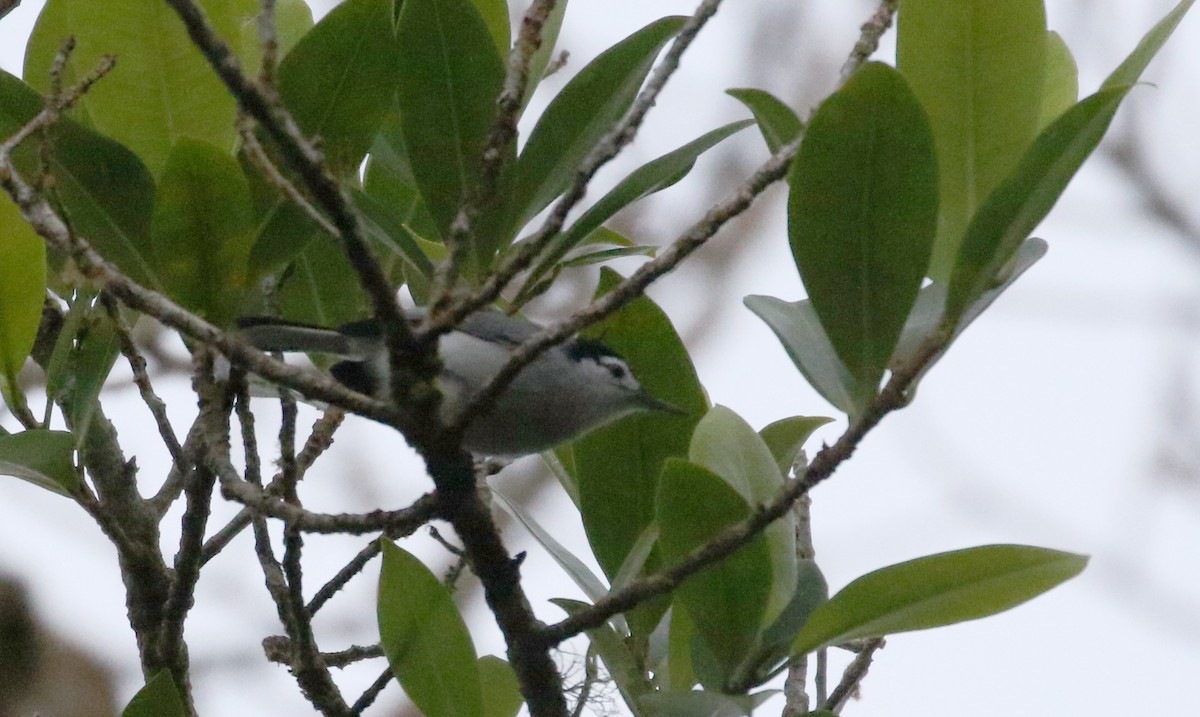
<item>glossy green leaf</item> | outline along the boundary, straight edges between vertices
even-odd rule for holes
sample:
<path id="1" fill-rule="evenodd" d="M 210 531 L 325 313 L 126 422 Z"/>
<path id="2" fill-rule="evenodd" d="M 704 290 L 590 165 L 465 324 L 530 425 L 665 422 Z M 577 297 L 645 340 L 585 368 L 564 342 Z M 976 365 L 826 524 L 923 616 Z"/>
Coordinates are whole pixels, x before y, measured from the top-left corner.
<path id="1" fill-rule="evenodd" d="M 405 0 L 396 32 L 401 64 L 397 92 L 405 145 L 412 170 L 427 207 L 444 237 L 458 210 L 479 179 L 479 164 L 495 112 L 495 103 L 503 82 L 504 69 L 487 26 L 471 0 Z M 488 262 L 491 246 L 476 246 L 476 256 L 484 263 Z M 475 228 L 489 226 L 481 220 Z"/>
<path id="2" fill-rule="evenodd" d="M 68 496 L 79 487 L 79 481 L 73 463 L 75 436 L 68 432 L 37 429 L 0 437 L 0 474 L 17 477 L 56 493 Z"/>
<path id="3" fill-rule="evenodd" d="M 760 435 L 774 457 L 782 475 L 787 476 L 794 464 L 804 444 L 815 430 L 821 426 L 833 422 L 832 418 L 821 416 L 794 416 L 775 421 L 762 429 Z"/>
<path id="4" fill-rule="evenodd" d="M 482 717 L 516 717 L 524 701 L 517 678 L 510 665 L 504 660 L 496 656 L 488 655 L 478 659 L 478 669 L 481 683 L 483 710 Z"/>
<path id="5" fill-rule="evenodd" d="M 164 169 L 157 191 L 151 226 L 157 271 L 172 298 L 218 324 L 232 322 L 246 287 L 246 270 L 255 230 L 249 185 L 237 160 L 216 147 L 185 138 L 176 144 Z"/>
<path id="6" fill-rule="evenodd" d="M 803 131 L 803 123 L 793 110 L 785 103 L 764 90 L 748 88 L 726 90 L 726 93 L 743 103 L 753 114 L 770 152 L 774 155 L 784 145 L 796 138 Z"/>
<path id="7" fill-rule="evenodd" d="M 1047 44 L 1044 87 L 1039 129 L 1048 125 L 1078 101 L 1078 69 L 1071 51 L 1058 33 L 1051 31 L 1047 33 Z"/>
<path id="8" fill-rule="evenodd" d="M 515 228 L 519 229 L 563 192 L 574 179 L 580 164 L 592 147 L 629 108 L 661 48 L 682 28 L 684 17 L 668 17 L 657 20 L 609 48 L 581 70 L 551 102 L 539 119 L 517 161 L 510 198 Z"/>
<path id="9" fill-rule="evenodd" d="M 449 592 L 423 563 L 386 539 L 383 543 L 383 563 L 379 587 L 378 621 L 383 648 L 393 671 L 408 697 L 426 717 L 483 717 L 479 670 L 471 638 Z"/>
<path id="10" fill-rule="evenodd" d="M 577 557 L 556 540 L 543 526 L 524 511 L 518 501 L 511 500 L 496 488 L 492 486 L 491 493 L 498 501 L 499 507 L 520 523 L 588 598 L 594 602 L 608 594 L 608 587 Z"/>
<path id="11" fill-rule="evenodd" d="M 745 120 L 715 129 L 682 146 L 643 165 L 626 177 L 615 187 L 588 209 L 568 228 L 551 242 L 536 263 L 524 287 L 531 287 L 554 268 L 565 255 L 589 236 L 622 209 L 639 200 L 675 184 L 690 172 L 698 156 L 754 122 Z"/>
<path id="12" fill-rule="evenodd" d="M 798 369 L 812 387 L 833 406 L 853 417 L 858 416 L 874 396 L 874 387 L 869 384 L 860 384 L 846 369 L 836 354 L 809 301 L 787 302 L 773 297 L 752 295 L 744 298 L 743 303 L 770 327 Z"/>
<path id="13" fill-rule="evenodd" d="M 1046 28 L 1043 0 L 1009 0 L 1001 3 L 984 0 L 906 0 L 898 18 L 897 64 L 924 106 L 936 140 L 941 198 L 937 239 L 930 271 L 933 278 L 944 283 L 949 276 L 969 221 L 994 188 L 1011 172 L 1021 153 L 1037 135 L 1044 91 Z"/>
<path id="14" fill-rule="evenodd" d="M 628 642 L 620 637 L 616 631 L 607 625 L 587 631 L 592 651 L 599 656 L 611 678 L 635 717 L 639 717 L 643 713 L 639 708 L 641 698 L 653 692 L 653 687 L 639 662 L 631 651 Z M 581 602 L 567 599 L 553 599 L 550 601 L 571 615 L 591 606 Z"/>
<path id="15" fill-rule="evenodd" d="M 885 65 L 870 62 L 821 105 L 812 119 L 789 175 L 788 229 L 793 255 L 816 314 L 839 358 L 860 386 L 875 391 L 924 278 L 936 229 L 937 197 L 937 169 L 932 137 L 923 109 L 899 73 Z"/>
<path id="16" fill-rule="evenodd" d="M 157 672 L 133 698 L 122 712 L 122 717 L 189 717 L 191 713 L 186 706 L 168 670 L 163 669 Z"/>
<path id="17" fill-rule="evenodd" d="M 799 654 L 857 638 L 874 637 L 959 623 L 992 615 L 1010 609 L 1043 593 L 1080 573 L 1088 561 L 1085 556 L 1037 547 L 1014 545 L 990 545 L 931 555 L 880 569 L 853 581 L 815 611 L 797 638 L 793 653 Z"/>
<path id="18" fill-rule="evenodd" d="M 1018 248 L 1048 213 L 1082 164 L 1098 145 L 1129 89 L 1125 87 L 1102 90 L 1078 103 L 1042 132 L 1008 179 L 994 191 L 972 221 L 962 246 L 949 287 L 946 315 L 955 321 L 981 294 L 992 286 L 1001 270 L 1011 259 Z"/>
<path id="19" fill-rule="evenodd" d="M 1172 34 L 1184 16 L 1191 8 L 1196 0 L 1182 0 L 1144 36 L 1135 49 L 1105 81 L 1101 89 L 1117 88 L 1134 84 L 1139 81 L 1141 74 Z"/>
<path id="20" fill-rule="evenodd" d="M 506 59 L 511 45 L 509 8 L 506 0 L 471 0 L 482 18 L 496 46 L 497 54 L 501 59 Z"/>
<path id="21" fill-rule="evenodd" d="M 653 395 L 688 412 L 683 416 L 660 413 L 639 413 L 598 430 L 572 443 L 579 486 L 581 512 L 589 541 L 598 562 L 610 579 L 616 575 L 636 541 L 653 519 L 658 477 L 663 461 L 672 456 L 686 457 L 692 430 L 708 406 L 687 351 L 665 313 L 649 299 L 644 296 L 626 305 L 623 309 L 592 329 L 591 335 L 602 336 L 605 343 L 625 359 L 642 385 Z M 622 278 L 615 272 L 604 268 L 597 296 L 612 290 Z"/>
<path id="22" fill-rule="evenodd" d="M 320 136 L 322 149 L 330 166 L 343 175 L 356 173 L 385 117 L 394 105 L 392 90 L 400 70 L 399 55 L 392 30 L 392 0 L 347 0 L 330 11 L 296 46 L 280 63 L 278 82 L 280 95 L 306 134 Z"/>
<path id="23" fill-rule="evenodd" d="M 729 557 L 687 579 L 676 591 L 676 602 L 688 610 L 698 636 L 716 659 L 724 683 L 734 678 L 753 651 L 771 597 L 772 561 L 767 539 L 760 536 Z M 724 529 L 747 518 L 751 512 L 751 506 L 719 476 L 704 468 L 673 457 L 664 464 L 657 502 L 657 519 L 660 529 L 659 548 L 666 563 L 677 561 L 713 538 Z"/>
<path id="24" fill-rule="evenodd" d="M 99 253 L 135 280 L 152 288 L 159 288 L 150 263 L 149 225 L 154 195 L 154 182 L 143 163 L 127 148 L 66 118 L 61 118 L 48 130 L 51 141 L 48 169 L 55 179 L 55 197 L 71 220 L 73 229 L 86 238 Z M 0 71 L 0 135 L 10 136 L 42 110 L 43 102 L 38 93 L 12 75 Z M 39 170 L 36 142 L 27 142 L 14 153 L 14 165 L 29 179 L 36 177 Z"/>
<path id="25" fill-rule="evenodd" d="M 33 345 L 41 318 L 43 302 L 46 296 L 46 250 L 43 240 L 22 217 L 18 208 L 6 194 L 0 194 L 0 380 L 15 388 L 17 377 Z"/>
<path id="26" fill-rule="evenodd" d="M 716 474 L 749 505 L 755 507 L 769 503 L 783 486 L 783 476 L 771 451 L 756 431 L 733 411 L 717 404 L 696 425 L 689 448 L 688 461 Z M 763 533 L 767 541 L 771 560 L 770 591 L 763 618 L 764 625 L 774 621 L 790 601 L 797 582 L 796 563 L 795 518 L 789 513 L 770 525 Z"/>
<path id="27" fill-rule="evenodd" d="M 675 692 L 664 692 L 646 696 L 643 701 L 649 715 L 653 717 L 744 717 L 751 714 L 753 710 L 777 694 L 778 690 L 769 690 L 750 695 L 732 695 L 709 691 Z"/>
<path id="28" fill-rule="evenodd" d="M 65 37 L 73 36 L 77 43 L 64 79 L 68 83 L 91 72 L 102 56 L 110 54 L 120 58 L 113 70 L 81 99 L 79 112 L 93 128 L 132 149 L 156 176 L 164 169 L 172 146 L 182 137 L 200 140 L 229 152 L 237 139 L 234 124 L 236 106 L 233 98 L 189 39 L 180 19 L 168 5 L 158 0 L 47 0 L 32 33 L 25 55 L 25 78 L 38 92 L 50 91 L 49 69 Z M 240 54 L 243 25 L 252 21 L 259 9 L 257 0 L 201 0 L 199 4 L 219 36 L 230 45 L 235 55 Z"/>

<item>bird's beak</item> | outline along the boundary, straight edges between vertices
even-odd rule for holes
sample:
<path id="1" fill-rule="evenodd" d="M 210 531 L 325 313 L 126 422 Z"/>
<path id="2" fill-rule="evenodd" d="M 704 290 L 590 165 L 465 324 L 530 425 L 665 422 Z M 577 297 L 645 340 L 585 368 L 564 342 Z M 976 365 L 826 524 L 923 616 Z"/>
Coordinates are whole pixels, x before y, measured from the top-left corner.
<path id="1" fill-rule="evenodd" d="M 657 398 L 643 389 L 639 393 L 639 400 L 642 408 L 646 410 L 675 414 L 676 415 L 687 415 L 687 411 L 684 410 L 675 405 Z"/>

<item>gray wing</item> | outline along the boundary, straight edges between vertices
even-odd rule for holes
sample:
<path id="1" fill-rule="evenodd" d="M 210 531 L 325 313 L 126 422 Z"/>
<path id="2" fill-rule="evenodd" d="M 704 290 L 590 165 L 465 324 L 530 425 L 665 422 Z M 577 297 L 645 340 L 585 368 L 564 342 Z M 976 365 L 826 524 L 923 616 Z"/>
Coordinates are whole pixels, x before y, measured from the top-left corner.
<path id="1" fill-rule="evenodd" d="M 460 328 L 463 332 L 492 343 L 513 346 L 520 344 L 543 328 L 539 325 L 524 319 L 509 316 L 498 311 L 484 310 L 473 313 L 466 318 Z"/>
<path id="2" fill-rule="evenodd" d="M 363 358 L 361 348 L 338 330 L 268 317 L 247 317 L 238 321 L 240 335 L 259 350 L 271 352 L 288 352 L 295 351 L 321 353 L 350 358 Z"/>

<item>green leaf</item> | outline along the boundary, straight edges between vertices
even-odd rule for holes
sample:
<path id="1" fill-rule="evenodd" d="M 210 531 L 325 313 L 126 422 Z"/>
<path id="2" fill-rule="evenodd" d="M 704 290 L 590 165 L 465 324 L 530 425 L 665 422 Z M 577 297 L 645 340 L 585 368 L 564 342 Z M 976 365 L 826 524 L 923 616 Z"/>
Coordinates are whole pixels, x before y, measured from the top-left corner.
<path id="1" fill-rule="evenodd" d="M 936 228 L 937 192 L 933 139 L 921 106 L 897 71 L 878 63 L 869 63 L 820 106 L 812 119 L 789 176 L 790 192 L 788 209 L 789 237 L 796 264 L 818 318 L 842 363 L 862 388 L 875 392 L 924 277 Z"/>
<path id="2" fill-rule="evenodd" d="M 170 155 L 157 191 L 151 226 L 158 272 L 172 298 L 220 325 L 232 322 L 246 287 L 247 264 L 254 237 L 253 209 L 248 182 L 236 160 L 216 147 L 185 138 L 176 144 Z"/>
<path id="3" fill-rule="evenodd" d="M 1043 593 L 1080 573 L 1088 562 L 1085 556 L 1042 548 L 1017 545 L 990 545 L 937 554 L 886 567 L 856 579 L 816 610 L 798 636 L 793 650 L 795 654 L 807 653 L 821 647 L 859 638 L 874 637 L 959 623 L 992 615 L 1010 609 Z"/>
<path id="4" fill-rule="evenodd" d="M 1135 49 L 1109 76 L 1101 87 L 1102 90 L 1135 84 L 1140 78 L 1143 71 L 1169 38 L 1183 18 L 1193 5 L 1195 0 L 1182 0 L 1144 36 Z"/>
<path id="5" fill-rule="evenodd" d="M 386 204 L 359 190 L 352 190 L 351 195 L 358 210 L 365 232 L 386 275 L 392 279 L 401 274 L 401 268 L 409 277 L 414 273 L 426 278 L 432 278 L 435 270 L 430 258 L 422 251 L 394 206 Z M 401 283 L 396 279 L 395 284 Z"/>
<path id="6" fill-rule="evenodd" d="M 496 46 L 498 56 L 503 59 L 507 57 L 511 45 L 509 8 L 506 0 L 472 0 L 487 28 Z"/>
<path id="7" fill-rule="evenodd" d="M 744 717 L 751 714 L 753 710 L 777 694 L 778 690 L 767 690 L 751 695 L 731 695 L 708 691 L 676 692 L 663 692 L 646 696 L 643 702 L 652 717 Z"/>
<path id="8" fill-rule="evenodd" d="M 784 145 L 796 138 L 803 131 L 803 123 L 792 109 L 785 103 L 764 90 L 747 88 L 726 90 L 726 93 L 743 103 L 753 114 L 770 152 L 774 155 Z"/>
<path id="9" fill-rule="evenodd" d="M 400 64 L 397 92 L 405 144 L 412 171 L 441 236 L 445 237 L 459 208 L 479 179 L 479 163 L 495 112 L 495 103 L 503 82 L 504 70 L 487 26 L 470 0 L 406 0 L 402 7 L 397 30 Z M 493 247 L 486 238 L 477 237 L 476 258 L 486 265 Z M 481 220 L 475 226 L 487 228 L 488 224 Z"/>
<path id="10" fill-rule="evenodd" d="M 77 117 L 82 115 L 93 128 L 132 149 L 156 176 L 165 168 L 172 146 L 182 137 L 203 141 L 229 153 L 235 143 L 235 101 L 188 37 L 181 20 L 171 8 L 158 0 L 48 0 L 32 32 L 25 56 L 25 79 L 41 93 L 50 90 L 49 68 L 65 37 L 73 36 L 77 43 L 63 81 L 68 84 L 90 72 L 104 55 L 115 55 L 119 60 L 108 76 L 95 84 L 81 100 Z M 255 17 L 260 5 L 254 0 L 204 0 L 199 3 L 219 36 L 240 55 L 241 28 Z"/>
<path id="11" fill-rule="evenodd" d="M 947 288 L 940 284 L 930 284 L 921 290 L 889 366 L 892 370 L 912 361 L 924 340 L 940 328 L 946 303 Z M 1045 241 L 1037 238 L 1030 238 L 1025 241 L 1017 252 L 1005 278 L 1000 284 L 984 292 L 964 313 L 958 321 L 952 337 L 952 342 L 1029 268 L 1044 256 L 1048 248 Z M 951 344 L 947 344 L 939 353 L 927 361 L 923 370 L 914 380 L 914 387 L 921 378 L 944 354 Z"/>
<path id="12" fill-rule="evenodd" d="M 285 57 L 298 43 L 313 26 L 312 10 L 304 0 L 275 0 L 275 29 L 278 57 Z M 261 45 L 258 18 L 242 25 L 241 55 L 243 71 L 252 76 L 261 64 Z"/>
<path id="13" fill-rule="evenodd" d="M 861 384 L 849 373 L 837 355 L 818 319 L 810 301 L 788 302 L 773 297 L 752 295 L 743 298 L 743 303 L 770 327 L 800 372 L 814 389 L 833 406 L 853 417 L 858 416 L 874 395 L 874 387 L 869 384 Z"/>
<path id="14" fill-rule="evenodd" d="M 33 346 L 41 319 L 43 302 L 46 296 L 46 251 L 44 241 L 23 218 L 18 208 L 5 193 L 0 198 L 0 380 L 15 388 L 17 375 L 20 371 Z"/>
<path id="15" fill-rule="evenodd" d="M 280 63 L 278 83 L 280 95 L 306 134 L 320 136 L 322 149 L 330 166 L 341 175 L 355 174 L 385 117 L 394 106 L 392 88 L 400 70 L 399 57 L 392 30 L 392 0 L 347 0 L 329 12 Z"/>
<path id="16" fill-rule="evenodd" d="M 386 121 L 372 146 L 365 174 L 364 191 L 378 201 L 392 208 L 393 213 L 402 219 L 403 224 L 422 236 L 438 237 L 437 226 L 424 203 L 405 148 L 398 113 Z"/>
<path id="17" fill-rule="evenodd" d="M 92 418 L 99 405 L 98 397 L 119 353 L 119 342 L 112 322 L 103 308 L 96 305 L 92 295 L 84 294 L 74 299 L 58 337 L 50 363 L 46 369 L 47 394 L 55 402 L 60 404 L 68 424 L 76 436 L 76 445 L 81 445 L 89 430 Z"/>
<path id="18" fill-rule="evenodd" d="M 772 560 L 767 538 L 761 535 L 731 556 L 687 579 L 676 591 L 676 602 L 688 610 L 698 637 L 712 653 L 720 670 L 723 684 L 732 680 L 755 647 L 771 595 Z M 724 529 L 747 518 L 752 507 L 719 476 L 700 466 L 672 457 L 664 464 L 657 502 L 657 519 L 660 529 L 659 548 L 666 563 L 676 562 L 713 538 Z M 794 589 L 794 575 L 788 590 Z"/>
<path id="19" fill-rule="evenodd" d="M 70 220 L 74 230 L 86 238 L 101 255 L 137 281 L 152 288 L 158 287 L 149 263 L 149 222 L 153 204 L 154 183 L 142 162 L 125 147 L 66 118 L 61 118 L 49 129 L 50 153 L 48 170 L 55 180 L 55 197 Z M 9 136 L 36 116 L 43 108 L 43 100 L 35 91 L 13 76 L 0 71 L 0 135 Z M 27 142 L 14 153 L 14 164 L 29 180 L 39 175 L 36 142 Z"/>
<path id="20" fill-rule="evenodd" d="M 762 429 L 759 433 L 774 457 L 781 472 L 785 477 L 790 472 L 804 444 L 814 431 L 821 426 L 832 422 L 834 419 L 822 416 L 794 416 L 775 421 Z"/>
<path id="21" fill-rule="evenodd" d="M 944 283 L 949 276 L 969 221 L 993 189 L 1011 172 L 1021 154 L 1037 134 L 1043 101 L 1046 42 L 1044 0 L 1010 0 L 1003 2 L 948 0 L 906 0 L 898 19 L 897 64 L 924 106 L 936 140 L 941 197 L 937 237 L 930 276 Z"/>
<path id="22" fill-rule="evenodd" d="M 651 161 L 635 170 L 592 206 L 564 232 L 552 240 L 535 265 L 521 292 L 523 294 L 554 268 L 564 256 L 622 209 L 639 200 L 675 184 L 688 174 L 701 154 L 751 124 L 750 119 L 728 124 L 704 134 L 691 142 Z"/>
<path id="23" fill-rule="evenodd" d="M 690 462 L 716 474 L 750 506 L 756 507 L 769 503 L 783 486 L 783 476 L 772 453 L 758 433 L 737 414 L 724 406 L 716 405 L 696 425 L 689 448 L 688 458 Z M 790 601 L 797 582 L 796 563 L 795 516 L 789 513 L 773 523 L 764 532 L 771 559 L 770 591 L 763 618 L 764 625 L 774 621 Z"/>
<path id="24" fill-rule="evenodd" d="M 769 679 L 771 670 L 781 661 L 789 656 L 793 642 L 814 611 L 829 598 L 827 582 L 817 564 L 812 559 L 798 560 L 797 582 L 792 598 L 782 613 L 762 634 L 757 667 L 758 674 L 753 676 L 755 684 L 761 684 Z"/>
<path id="25" fill-rule="evenodd" d="M 132 699 L 122 712 L 122 717 L 188 717 L 191 713 L 186 706 L 168 670 L 163 669 L 155 673 L 145 685 Z"/>
<path id="26" fill-rule="evenodd" d="M 80 487 L 73 463 L 75 436 L 68 432 L 37 429 L 0 437 L 0 474 L 17 477 L 56 493 L 68 496 Z"/>
<path id="27" fill-rule="evenodd" d="M 1078 103 L 1044 130 L 1013 172 L 989 197 L 973 219 L 965 237 L 949 287 L 946 316 L 956 322 L 961 313 L 993 284 L 1002 268 L 1008 263 L 1020 245 L 1049 212 L 1082 164 L 1098 145 L 1129 89 L 1125 87 L 1102 90 Z"/>
<path id="28" fill-rule="evenodd" d="M 1047 34 L 1046 69 L 1039 129 L 1045 127 L 1076 103 L 1078 99 L 1078 69 L 1074 58 L 1066 44 L 1058 33 L 1049 30 Z"/>
<path id="29" fill-rule="evenodd" d="M 356 274 L 339 246 L 331 239 L 321 238 L 309 243 L 291 264 L 280 285 L 279 294 L 280 314 L 288 319 L 324 326 L 336 326 L 365 316 L 367 301 Z"/>
<path id="30" fill-rule="evenodd" d="M 663 461 L 672 456 L 686 457 L 692 430 L 708 405 L 683 342 L 662 310 L 648 298 L 642 296 L 594 328 L 590 335 L 603 337 L 604 342 L 627 361 L 638 380 L 651 394 L 688 412 L 683 416 L 660 413 L 639 413 L 598 430 L 574 442 L 573 447 L 583 521 L 593 552 L 606 575 L 612 580 L 640 536 L 653 519 L 658 477 Z M 615 271 L 603 268 L 597 297 L 613 289 L 622 279 Z"/>
<path id="31" fill-rule="evenodd" d="M 409 698 L 426 717 L 483 717 L 479 670 L 471 637 L 448 591 L 426 566 L 406 551 L 385 540 L 383 544 L 383 563 L 379 587 L 378 621 L 383 648 L 394 673 Z"/>
<path id="32" fill-rule="evenodd" d="M 539 119 L 517 161 L 512 187 L 511 204 L 515 229 L 522 227 L 566 189 L 573 180 L 580 164 L 592 147 L 629 108 L 661 48 L 682 28 L 684 17 L 665 17 L 639 30 L 602 53 L 578 73 L 551 102 Z"/>
<path id="33" fill-rule="evenodd" d="M 510 665 L 504 660 L 496 656 L 488 655 L 478 659 L 478 669 L 480 677 L 483 703 L 483 717 L 516 717 L 524 701 L 519 687 L 519 683 Z"/>

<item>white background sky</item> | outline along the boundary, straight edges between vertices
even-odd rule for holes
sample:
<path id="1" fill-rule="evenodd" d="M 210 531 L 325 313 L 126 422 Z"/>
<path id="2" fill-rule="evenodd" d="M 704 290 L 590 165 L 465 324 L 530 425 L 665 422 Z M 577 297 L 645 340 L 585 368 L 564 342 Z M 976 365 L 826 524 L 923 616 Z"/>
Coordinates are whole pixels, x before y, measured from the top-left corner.
<path id="1" fill-rule="evenodd" d="M 1200 671 L 1200 496 L 1194 464 L 1175 472 L 1163 470 L 1164 453 L 1195 453 L 1200 253 L 1188 248 L 1200 237 L 1182 237 L 1141 211 L 1137 192 L 1105 156 L 1093 158 L 1040 231 L 1051 251 L 961 339 L 924 382 L 914 406 L 887 419 L 846 466 L 813 493 L 818 559 L 834 590 L 868 570 L 925 554 L 992 542 L 1026 543 L 1091 554 L 1092 564 L 1081 577 L 1014 611 L 980 622 L 890 638 L 863 687 L 863 699 L 844 710 L 857 717 L 1047 715 L 1186 714 L 1195 707 L 1194 678 Z M 651 291 L 693 343 L 694 359 L 712 401 L 730 406 L 757 427 L 784 416 L 832 412 L 801 380 L 767 328 L 740 305 L 750 292 L 795 300 L 803 295 L 784 237 L 782 192 L 776 189 L 753 216 L 724 230 L 694 265 L 677 270 Z M 689 55 L 623 167 L 646 160 L 744 112 L 721 91 L 755 85 L 807 103 L 828 91 L 871 6 L 865 2 L 747 0 L 727 3 Z M 13 479 L 0 481 L 0 569 L 26 579 L 42 618 L 113 666 L 123 702 L 141 682 L 113 552 L 84 513 L 60 498 Z M 200 714 L 308 715 L 286 670 L 262 664 L 259 639 L 280 632 L 245 535 L 205 571 L 188 628 Z M 1200 140 L 1193 129 L 1200 78 L 1191 58 L 1200 40 L 1200 20 L 1190 16 L 1130 97 L 1114 132 L 1134 130 L 1162 181 L 1185 207 L 1200 189 Z M 395 460 L 405 449 L 395 435 L 356 421 L 304 485 L 307 504 L 329 511 L 398 507 L 430 486 L 416 463 Z M 1173 1 L 1049 0 L 1050 26 L 1063 34 L 1079 59 L 1083 92 L 1090 93 Z M 600 50 L 658 16 L 694 9 L 681 0 L 574 0 L 563 37 L 574 72 Z M 722 192 L 700 179 L 663 194 L 636 226 L 643 241 L 667 242 L 698 217 L 706 200 Z M 332 645 L 374 642 L 372 567 L 316 623 Z M 144 481 L 160 474 L 166 460 L 134 391 L 106 393 L 106 408 L 137 455 Z M 526 582 L 543 619 L 562 616 L 545 599 L 577 594 L 562 573 L 514 526 L 509 541 L 529 551 Z M 543 491 L 531 508 L 564 543 L 586 554 L 579 522 L 564 495 Z M 19 74 L 22 47 L 41 3 L 29 0 L 0 23 L 0 67 Z M 310 540 L 310 584 L 335 571 L 363 540 Z M 742 169 L 766 158 L 760 141 L 747 132 L 698 171 Z M 503 653 L 490 619 L 475 601 L 470 608 L 480 653 Z M 159 384 L 183 426 L 195 410 L 184 379 Z M 365 685 L 379 672 L 375 664 L 347 676 Z M 264 404 L 262 436 L 270 436 L 270 406 Z M 391 686 L 383 703 L 398 703 L 400 689 Z M 520 483 L 519 466 L 500 485 Z M 831 441 L 841 423 L 819 435 Z"/>

